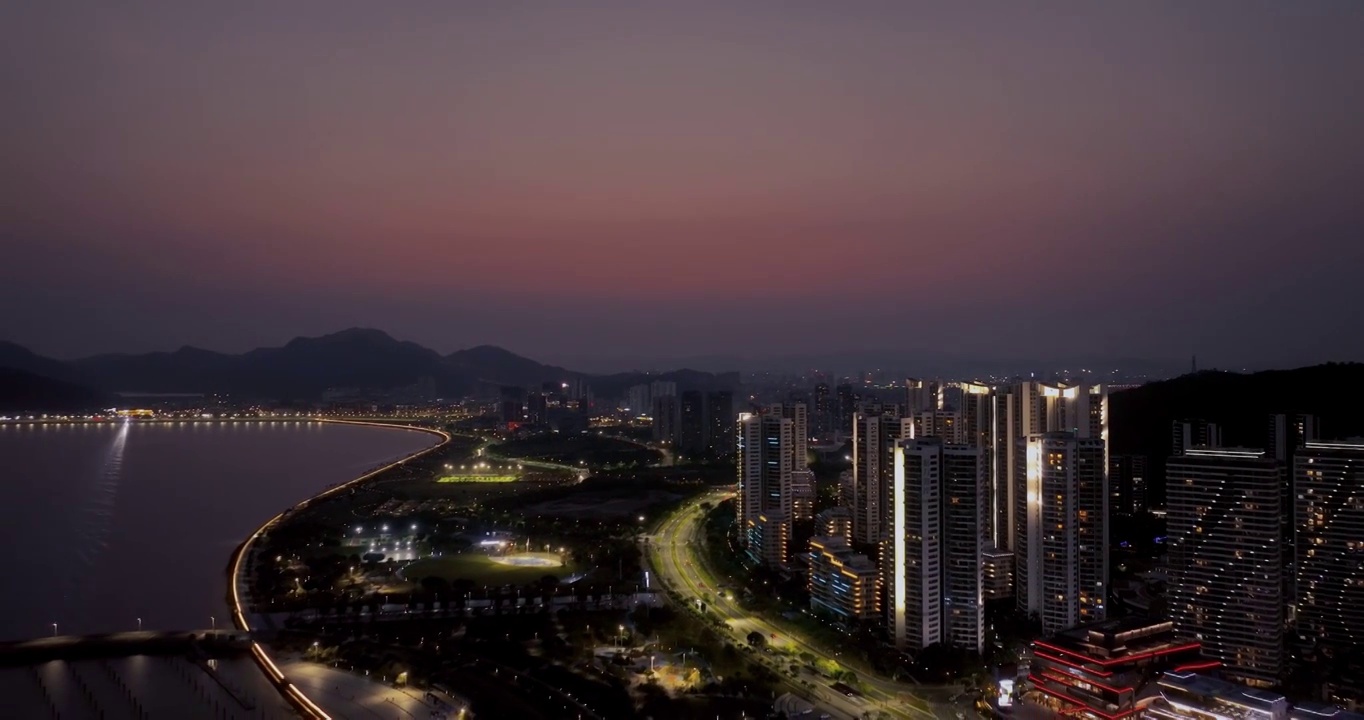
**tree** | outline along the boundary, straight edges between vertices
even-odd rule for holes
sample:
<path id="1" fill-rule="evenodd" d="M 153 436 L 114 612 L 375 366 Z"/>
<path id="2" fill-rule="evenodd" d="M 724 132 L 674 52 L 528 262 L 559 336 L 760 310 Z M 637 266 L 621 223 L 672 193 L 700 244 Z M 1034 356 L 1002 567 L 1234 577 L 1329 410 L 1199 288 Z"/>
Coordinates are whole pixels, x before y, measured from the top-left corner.
<path id="1" fill-rule="evenodd" d="M 766 643 L 766 637 L 761 633 L 757 631 L 752 631 L 745 637 L 750 646 L 759 647 Z"/>

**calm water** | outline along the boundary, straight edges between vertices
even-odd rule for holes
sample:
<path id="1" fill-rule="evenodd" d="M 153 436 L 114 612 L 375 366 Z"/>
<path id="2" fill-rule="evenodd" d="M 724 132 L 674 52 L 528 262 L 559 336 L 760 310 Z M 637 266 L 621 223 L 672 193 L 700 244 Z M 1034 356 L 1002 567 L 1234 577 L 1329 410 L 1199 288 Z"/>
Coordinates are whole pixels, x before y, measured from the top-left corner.
<path id="1" fill-rule="evenodd" d="M 0 600 L 0 640 L 52 634 L 53 621 L 63 635 L 136 629 L 139 616 L 146 629 L 204 629 L 215 615 L 220 628 L 227 623 L 225 567 L 232 549 L 260 524 L 284 508 L 386 461 L 433 444 L 434 436 L 410 431 L 319 423 L 168 424 L 37 426 L 0 426 L 0 571 L 4 576 Z"/>

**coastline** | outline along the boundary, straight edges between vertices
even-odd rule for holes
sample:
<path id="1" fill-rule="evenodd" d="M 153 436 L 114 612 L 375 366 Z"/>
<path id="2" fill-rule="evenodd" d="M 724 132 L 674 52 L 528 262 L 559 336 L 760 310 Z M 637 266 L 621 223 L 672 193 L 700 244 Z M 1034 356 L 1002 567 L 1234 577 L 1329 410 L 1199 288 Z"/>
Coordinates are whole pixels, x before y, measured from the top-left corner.
<path id="1" fill-rule="evenodd" d="M 439 442 L 340 484 L 335 485 L 277 514 L 266 521 L 235 549 L 229 560 L 227 601 L 232 613 L 233 624 L 240 631 L 251 632 L 252 628 L 244 611 L 243 596 L 247 581 L 243 576 L 245 559 L 249 558 L 254 542 L 295 509 L 332 495 L 374 478 L 391 469 L 421 457 L 443 447 L 450 442 L 452 435 L 442 430 L 403 424 L 318 418 L 309 418 L 306 422 L 319 422 L 358 425 L 427 433 L 440 438 Z M 306 717 L 316 720 L 330 720 L 330 716 L 289 681 L 259 643 L 253 641 L 250 646 L 253 660 L 285 699 Z"/>

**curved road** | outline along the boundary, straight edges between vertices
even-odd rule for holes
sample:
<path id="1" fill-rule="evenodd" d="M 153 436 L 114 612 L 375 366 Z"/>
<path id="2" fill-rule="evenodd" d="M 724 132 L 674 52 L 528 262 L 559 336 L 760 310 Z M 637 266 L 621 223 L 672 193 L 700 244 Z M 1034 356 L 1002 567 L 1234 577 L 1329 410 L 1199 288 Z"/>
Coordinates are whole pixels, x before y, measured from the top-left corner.
<path id="1" fill-rule="evenodd" d="M 708 566 L 701 550 L 705 541 L 704 522 L 707 513 L 700 507 L 703 502 L 717 503 L 733 497 L 732 491 L 717 491 L 688 502 L 663 521 L 653 536 L 647 536 L 651 563 L 659 577 L 691 603 L 705 595 L 711 598 L 709 606 L 726 624 L 731 640 L 742 647 L 748 633 L 755 630 L 770 638 L 774 636 L 780 638 L 779 644 L 788 644 L 819 659 L 829 660 L 852 670 L 866 695 L 854 701 L 827 687 L 816 691 L 818 701 L 856 718 L 870 711 L 882 711 L 894 717 L 915 720 L 956 720 L 956 711 L 951 706 L 926 700 L 911 686 L 851 666 L 833 653 L 759 615 L 743 610 L 735 601 L 721 597 L 714 574 Z M 829 682 L 821 678 L 816 681 L 817 686 Z"/>
<path id="2" fill-rule="evenodd" d="M 293 510 L 342 491 L 375 477 L 393 468 L 437 450 L 450 442 L 451 436 L 442 430 L 406 425 L 316 418 L 326 422 L 362 425 L 426 432 L 442 438 L 439 443 L 413 453 L 349 481 L 326 490 L 269 519 L 238 547 L 231 559 L 229 574 L 230 591 L 229 595 L 233 623 L 239 630 L 252 632 L 248 605 L 242 599 L 250 595 L 250 581 L 245 572 L 246 559 L 252 554 L 254 542 Z M 253 658 L 282 695 L 306 717 L 316 720 L 331 720 L 330 716 L 288 679 L 259 643 L 252 642 L 251 649 Z"/>

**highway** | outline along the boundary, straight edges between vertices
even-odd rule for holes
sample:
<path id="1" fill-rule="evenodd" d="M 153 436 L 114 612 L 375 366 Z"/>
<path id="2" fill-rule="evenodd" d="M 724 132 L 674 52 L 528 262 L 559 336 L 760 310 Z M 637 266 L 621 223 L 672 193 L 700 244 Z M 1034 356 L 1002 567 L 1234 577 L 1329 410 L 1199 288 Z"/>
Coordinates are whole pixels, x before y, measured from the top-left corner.
<path id="1" fill-rule="evenodd" d="M 763 634 L 776 647 L 790 647 L 839 664 L 855 673 L 863 698 L 851 699 L 830 688 L 832 681 L 819 677 L 804 676 L 815 681 L 817 702 L 852 718 L 880 711 L 894 717 L 915 720 L 956 720 L 958 710 L 948 704 L 932 702 L 924 698 L 922 690 L 905 683 L 896 682 L 850 665 L 835 652 L 816 645 L 810 639 L 793 634 L 790 628 L 744 610 L 733 600 L 722 596 L 713 572 L 708 566 L 703 550 L 706 511 L 701 508 L 702 503 L 720 503 L 734 495 L 728 491 L 717 491 L 691 501 L 677 510 L 659 525 L 655 534 L 648 536 L 648 556 L 656 574 L 673 590 L 679 592 L 686 602 L 694 602 L 703 596 L 710 598 L 709 608 L 724 621 L 731 641 L 740 646 L 747 645 L 746 636 L 755 630 Z"/>

